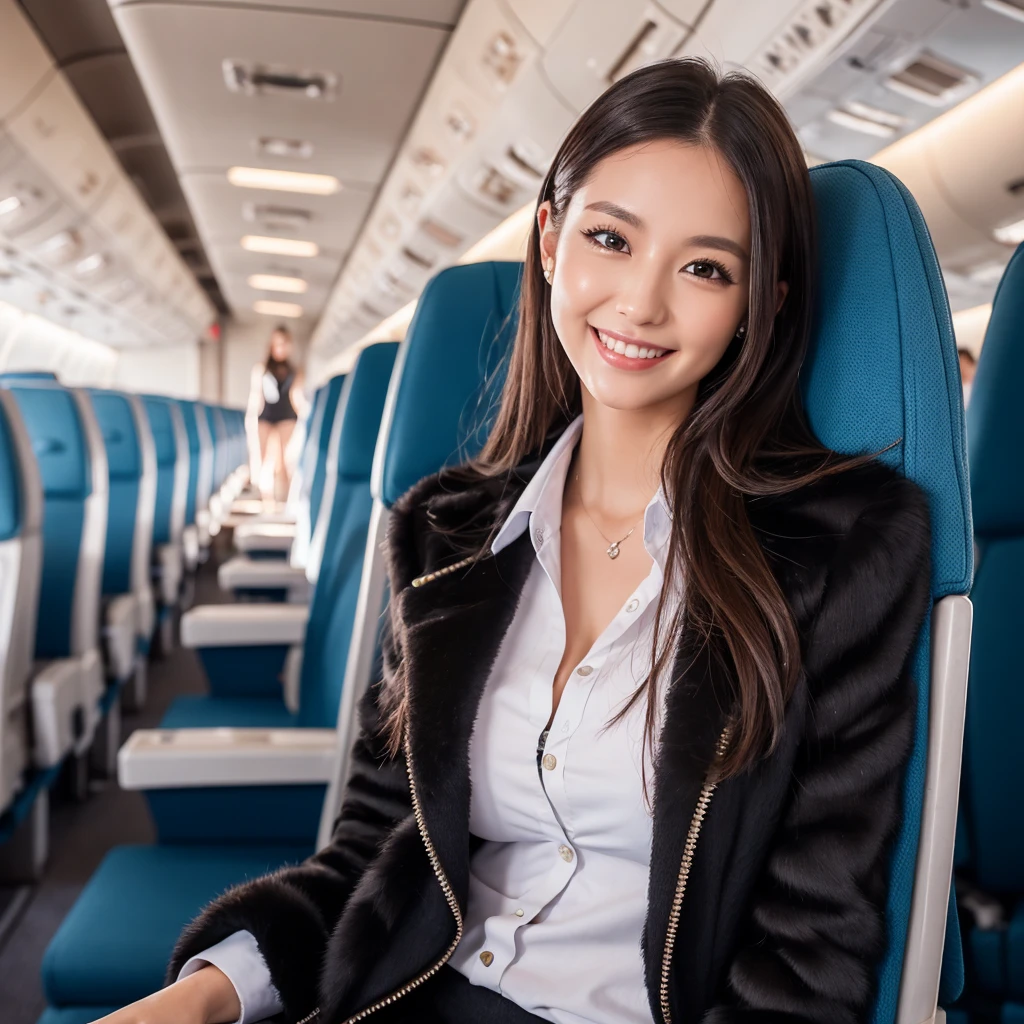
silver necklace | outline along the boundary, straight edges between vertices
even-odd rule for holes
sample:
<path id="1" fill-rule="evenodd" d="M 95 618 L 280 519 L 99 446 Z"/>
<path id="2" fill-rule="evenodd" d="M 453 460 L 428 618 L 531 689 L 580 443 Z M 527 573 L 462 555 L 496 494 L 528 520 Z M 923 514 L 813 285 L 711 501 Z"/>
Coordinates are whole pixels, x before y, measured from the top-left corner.
<path id="1" fill-rule="evenodd" d="M 580 504 L 588 518 L 597 531 L 609 545 L 605 552 L 612 561 L 620 555 L 620 545 L 632 535 L 638 525 L 643 521 L 644 515 L 642 514 L 640 518 L 627 533 L 627 534 L 618 540 L 614 541 L 608 538 L 600 528 L 589 512 L 582 498 L 582 494 L 580 491 L 579 496 Z M 578 470 L 575 475 L 575 479 L 578 484 L 579 481 Z"/>

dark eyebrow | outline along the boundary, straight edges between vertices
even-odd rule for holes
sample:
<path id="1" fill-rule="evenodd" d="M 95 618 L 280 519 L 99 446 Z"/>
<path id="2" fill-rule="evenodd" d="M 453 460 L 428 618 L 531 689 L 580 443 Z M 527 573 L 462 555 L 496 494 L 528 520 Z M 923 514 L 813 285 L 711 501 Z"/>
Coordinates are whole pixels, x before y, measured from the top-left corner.
<path id="1" fill-rule="evenodd" d="M 741 246 L 731 239 L 722 236 L 704 235 L 692 236 L 687 241 L 687 245 L 713 248 L 730 253 L 743 261 L 749 261 L 749 255 Z"/>
<path id="2" fill-rule="evenodd" d="M 625 222 L 638 230 L 642 230 L 644 226 L 643 221 L 637 215 L 626 209 L 614 203 L 607 201 L 597 201 L 588 205 L 586 209 L 605 213 Z"/>

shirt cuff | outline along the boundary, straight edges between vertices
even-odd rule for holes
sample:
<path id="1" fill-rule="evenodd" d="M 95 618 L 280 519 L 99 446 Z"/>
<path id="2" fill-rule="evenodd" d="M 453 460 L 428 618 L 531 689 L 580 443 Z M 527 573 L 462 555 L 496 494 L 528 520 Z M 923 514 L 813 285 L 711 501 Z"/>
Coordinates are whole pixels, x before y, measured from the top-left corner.
<path id="1" fill-rule="evenodd" d="M 241 1005 L 240 1017 L 233 1024 L 254 1024 L 280 1012 L 283 1008 L 279 993 L 272 982 L 271 976 L 253 935 L 248 931 L 240 930 L 187 961 L 180 970 L 177 980 L 181 980 L 212 964 L 222 971 L 234 987 Z"/>

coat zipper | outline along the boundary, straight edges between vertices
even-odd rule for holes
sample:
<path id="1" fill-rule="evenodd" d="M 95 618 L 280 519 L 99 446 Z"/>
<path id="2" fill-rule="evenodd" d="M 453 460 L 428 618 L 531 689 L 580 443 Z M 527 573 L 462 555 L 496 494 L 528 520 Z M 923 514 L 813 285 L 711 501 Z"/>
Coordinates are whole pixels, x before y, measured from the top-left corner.
<path id="1" fill-rule="evenodd" d="M 407 733 L 404 746 L 407 772 L 409 778 L 411 799 L 417 825 L 428 855 L 429 860 L 456 923 L 456 935 L 441 959 L 428 969 L 389 995 L 349 1018 L 344 1024 L 354 1024 L 406 995 L 436 974 L 447 962 L 453 954 L 463 935 L 464 925 L 462 914 L 452 888 L 427 831 L 415 784 L 410 744 Z"/>
<path id="2" fill-rule="evenodd" d="M 728 748 L 732 732 L 731 723 L 723 730 L 716 747 L 715 758 L 700 792 L 684 845 L 676 887 L 670 910 L 661 968 L 661 976 L 659 989 L 660 1003 L 663 1024 L 672 1024 L 669 996 L 670 973 L 682 907 L 697 844 L 717 783 L 711 780 L 712 773 Z"/>

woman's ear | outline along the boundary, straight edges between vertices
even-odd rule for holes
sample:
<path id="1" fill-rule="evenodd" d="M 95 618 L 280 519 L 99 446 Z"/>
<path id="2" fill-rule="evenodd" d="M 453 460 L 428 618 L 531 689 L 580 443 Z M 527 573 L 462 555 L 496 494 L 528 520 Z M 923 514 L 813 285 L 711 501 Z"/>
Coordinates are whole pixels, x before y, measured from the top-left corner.
<path id="1" fill-rule="evenodd" d="M 539 238 L 540 258 L 542 267 L 547 265 L 547 261 L 555 259 L 558 235 L 554 228 L 551 201 L 545 201 L 539 206 L 536 214 Z"/>
<path id="2" fill-rule="evenodd" d="M 777 293 L 776 316 L 779 313 L 788 294 L 788 282 L 779 281 L 777 287 Z"/>

